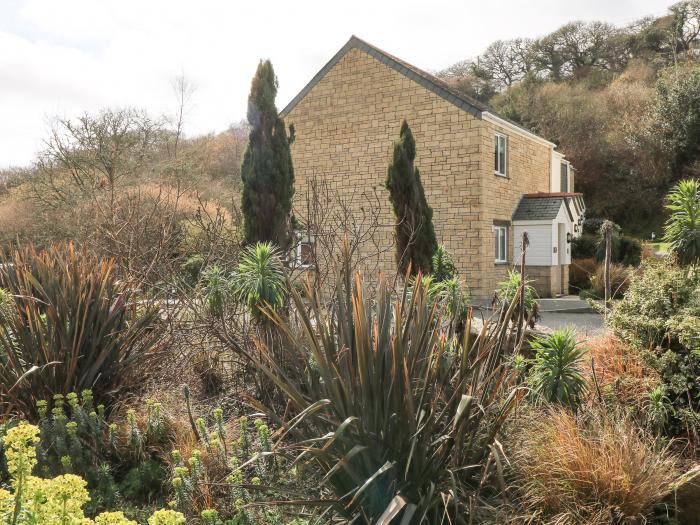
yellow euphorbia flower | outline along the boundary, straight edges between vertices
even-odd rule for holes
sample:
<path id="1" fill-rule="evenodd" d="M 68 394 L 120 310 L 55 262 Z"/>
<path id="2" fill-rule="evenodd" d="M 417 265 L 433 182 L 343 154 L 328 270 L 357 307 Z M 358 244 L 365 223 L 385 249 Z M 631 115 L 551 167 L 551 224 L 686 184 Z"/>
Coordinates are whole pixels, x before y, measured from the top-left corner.
<path id="1" fill-rule="evenodd" d="M 122 512 L 105 512 L 98 515 L 95 519 L 95 525 L 138 525 L 135 521 L 127 519 Z"/>
<path id="2" fill-rule="evenodd" d="M 185 523 L 185 518 L 182 513 L 171 510 L 164 509 L 156 511 L 148 520 L 148 525 L 181 525 Z"/>

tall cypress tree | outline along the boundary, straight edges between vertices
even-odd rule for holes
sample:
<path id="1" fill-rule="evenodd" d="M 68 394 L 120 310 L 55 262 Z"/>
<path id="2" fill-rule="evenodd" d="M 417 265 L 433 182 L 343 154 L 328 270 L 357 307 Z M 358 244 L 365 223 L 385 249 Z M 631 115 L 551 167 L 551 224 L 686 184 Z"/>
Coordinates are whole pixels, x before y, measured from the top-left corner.
<path id="1" fill-rule="evenodd" d="M 432 258 L 438 246 L 432 221 L 433 212 L 426 200 L 418 169 L 414 165 L 416 150 L 415 140 L 405 119 L 401 125 L 399 140 L 394 143 L 393 158 L 387 173 L 386 186 L 390 193 L 390 198 L 396 218 L 396 231 L 397 263 L 400 271 L 405 275 L 410 264 L 413 276 L 419 272 L 430 273 L 432 269 Z"/>
<path id="2" fill-rule="evenodd" d="M 250 243 L 271 241 L 285 251 L 291 244 L 291 212 L 294 189 L 294 175 L 290 147 L 290 139 L 287 135 L 284 123 L 278 114 L 275 104 L 278 82 L 270 60 L 260 62 L 253 80 L 249 97 L 247 116 L 251 129 L 241 168 L 242 188 L 242 209 L 244 221 L 244 241 Z"/>

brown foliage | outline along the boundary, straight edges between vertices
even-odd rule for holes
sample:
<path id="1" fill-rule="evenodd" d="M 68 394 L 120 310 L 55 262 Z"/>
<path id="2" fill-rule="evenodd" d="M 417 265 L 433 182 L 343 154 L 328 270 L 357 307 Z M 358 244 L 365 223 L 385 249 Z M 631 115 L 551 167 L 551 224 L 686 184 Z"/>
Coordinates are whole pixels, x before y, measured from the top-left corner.
<path id="1" fill-rule="evenodd" d="M 640 407 L 648 400 L 649 393 L 660 385 L 660 379 L 657 373 L 645 365 L 640 355 L 634 350 L 617 338 L 611 335 L 607 335 L 587 341 L 586 345 L 595 370 L 595 377 L 601 389 L 606 390 L 611 390 L 618 401 L 624 405 Z M 595 386 L 591 384 L 590 391 L 594 391 Z"/>
<path id="2" fill-rule="evenodd" d="M 629 287 L 630 279 L 632 275 L 632 270 L 624 265 L 612 263 L 610 267 L 610 274 L 611 290 L 613 298 L 619 298 L 626 292 Z M 600 265 L 596 270 L 595 274 L 591 278 L 591 285 L 599 297 L 604 297 L 605 293 L 604 265 Z"/>
<path id="3" fill-rule="evenodd" d="M 665 450 L 655 450 L 653 439 L 622 415 L 594 411 L 576 416 L 563 409 L 552 409 L 547 414 L 537 413 L 524 422 L 514 459 L 520 504 L 532 514 L 531 522 L 556 524 L 585 523 L 589 525 L 645 523 L 653 508 L 669 491 L 669 485 L 676 479 L 678 471 L 677 461 Z"/>
<path id="4" fill-rule="evenodd" d="M 588 290 L 591 286 L 591 277 L 595 275 L 599 265 L 595 258 L 588 258 L 584 259 L 580 259 L 572 260 L 569 270 L 569 285 L 578 290 Z"/>

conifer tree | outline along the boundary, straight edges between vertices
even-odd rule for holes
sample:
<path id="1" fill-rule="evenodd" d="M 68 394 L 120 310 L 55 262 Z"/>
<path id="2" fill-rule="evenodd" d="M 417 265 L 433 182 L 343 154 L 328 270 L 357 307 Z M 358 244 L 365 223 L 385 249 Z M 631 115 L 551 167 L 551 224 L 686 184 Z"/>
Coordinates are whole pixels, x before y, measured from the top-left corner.
<path id="1" fill-rule="evenodd" d="M 277 111 L 275 104 L 278 82 L 270 60 L 260 62 L 253 80 L 249 97 L 247 115 L 250 126 L 249 142 L 246 149 L 241 167 L 242 189 L 242 204 L 244 241 L 248 244 L 259 242 L 273 242 L 283 250 L 287 250 L 291 244 L 291 213 L 294 190 L 294 175 L 290 147 L 290 143 L 293 139 L 293 129 L 290 125 L 291 137 L 287 135 L 284 123 Z"/>
<path id="2" fill-rule="evenodd" d="M 410 264 L 412 274 L 415 275 L 420 271 L 426 274 L 432 271 L 432 258 L 438 246 L 432 221 L 432 208 L 427 204 L 418 168 L 414 166 L 416 151 L 415 140 L 405 119 L 401 126 L 399 140 L 394 143 L 393 158 L 387 173 L 386 186 L 390 193 L 390 198 L 396 218 L 396 234 L 397 262 L 399 270 L 403 275 L 407 272 Z"/>

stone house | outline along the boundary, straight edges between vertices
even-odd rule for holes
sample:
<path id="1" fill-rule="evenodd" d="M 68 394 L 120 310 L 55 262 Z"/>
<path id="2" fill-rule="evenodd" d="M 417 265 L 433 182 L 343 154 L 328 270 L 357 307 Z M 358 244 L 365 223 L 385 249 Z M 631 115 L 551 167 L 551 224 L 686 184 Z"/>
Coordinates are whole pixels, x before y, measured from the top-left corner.
<path id="1" fill-rule="evenodd" d="M 295 210 L 303 216 L 310 179 L 322 178 L 343 195 L 352 196 L 364 191 L 376 192 L 380 206 L 380 244 L 392 246 L 395 219 L 384 183 L 395 140 L 404 119 L 409 123 L 416 141 L 418 165 L 428 204 L 432 207 L 437 238 L 450 252 L 473 297 L 489 298 L 508 270 L 519 263 L 522 233 L 527 231 L 530 243 L 527 253 L 528 277 L 534 280 L 541 297 L 567 293 L 571 238 L 578 236 L 585 209 L 581 194 L 573 192 L 575 172 L 553 143 L 496 114 L 480 102 L 463 95 L 435 77 L 388 54 L 353 36 L 281 112 L 286 122 L 295 126 L 295 139 L 292 149 L 296 180 Z M 389 249 L 376 253 L 376 267 L 388 273 L 395 273 L 395 251 Z M 368 205 L 357 198 L 352 206 Z"/>

